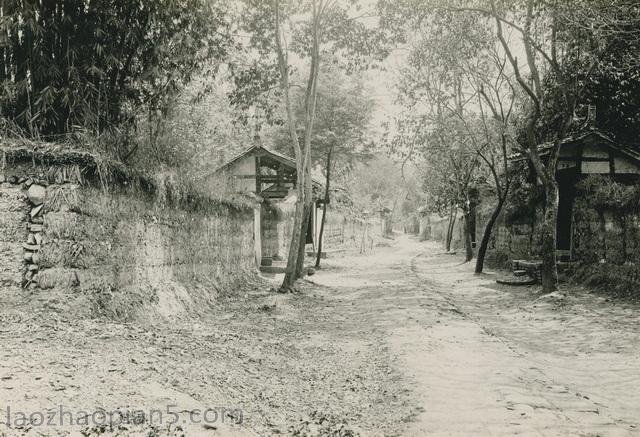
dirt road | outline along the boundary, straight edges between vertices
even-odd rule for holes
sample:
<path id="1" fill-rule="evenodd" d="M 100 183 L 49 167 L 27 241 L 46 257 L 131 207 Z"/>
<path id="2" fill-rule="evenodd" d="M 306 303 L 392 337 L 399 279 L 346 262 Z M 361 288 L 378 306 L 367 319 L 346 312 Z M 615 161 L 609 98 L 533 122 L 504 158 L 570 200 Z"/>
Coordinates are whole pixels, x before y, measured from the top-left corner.
<path id="1" fill-rule="evenodd" d="M 341 288 L 343 299 L 354 299 L 360 309 L 351 319 L 356 324 L 364 324 L 384 330 L 387 346 L 397 369 L 420 400 L 422 412 L 402 433 L 408 435 L 632 435 L 640 431 L 640 313 L 637 306 L 614 303 L 576 288 L 567 288 L 569 296 L 564 306 L 538 297 L 535 287 L 511 288 L 497 286 L 492 275 L 473 277 L 470 265 L 462 263 L 459 258 L 441 254 L 438 246 L 432 243 L 420 244 L 403 237 L 395 250 L 384 251 L 373 257 L 360 259 L 361 265 L 344 275 L 321 274 L 317 282 Z"/>
<path id="2" fill-rule="evenodd" d="M 389 247 L 377 248 L 373 255 L 333 257 L 296 295 L 275 295 L 262 286 L 223 300 L 207 319 L 178 319 L 149 326 L 73 319 L 73 315 L 3 306 L 0 312 L 0 409 L 12 408 L 11 418 L 0 412 L 0 434 L 52 435 L 82 432 L 86 435 L 180 435 L 185 430 L 187 435 L 409 435 L 634 435 L 640 431 L 640 308 L 572 289 L 563 307 L 538 297 L 533 288 L 499 288 L 491 276 L 473 277 L 470 266 L 449 255 L 441 255 L 438 246 L 401 237 Z M 81 424 L 43 427 L 36 423 L 16 427 L 14 412 L 53 411 L 61 406 L 72 412 L 165 410 L 163 423 L 126 424 L 113 428 Z M 222 412 L 215 422 L 203 423 L 202 412 L 211 409 Z M 168 424 L 168 407 L 181 418 Z"/>

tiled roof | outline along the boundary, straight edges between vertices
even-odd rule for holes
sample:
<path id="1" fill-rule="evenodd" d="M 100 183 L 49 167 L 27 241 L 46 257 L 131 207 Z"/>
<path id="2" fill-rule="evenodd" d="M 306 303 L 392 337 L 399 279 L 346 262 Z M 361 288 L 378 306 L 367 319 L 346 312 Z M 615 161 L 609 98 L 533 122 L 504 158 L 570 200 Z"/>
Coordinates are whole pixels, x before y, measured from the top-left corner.
<path id="1" fill-rule="evenodd" d="M 559 146 L 579 142 L 590 136 L 595 135 L 607 142 L 610 147 L 620 153 L 640 163 L 640 152 L 631 147 L 616 143 L 612 138 L 601 131 L 597 129 L 589 129 L 591 130 L 582 131 L 562 139 Z M 538 151 L 541 156 L 548 154 L 554 147 L 554 142 L 546 142 L 538 145 Z M 526 159 L 524 152 L 519 152 L 510 156 L 508 160 L 516 161 Z"/>

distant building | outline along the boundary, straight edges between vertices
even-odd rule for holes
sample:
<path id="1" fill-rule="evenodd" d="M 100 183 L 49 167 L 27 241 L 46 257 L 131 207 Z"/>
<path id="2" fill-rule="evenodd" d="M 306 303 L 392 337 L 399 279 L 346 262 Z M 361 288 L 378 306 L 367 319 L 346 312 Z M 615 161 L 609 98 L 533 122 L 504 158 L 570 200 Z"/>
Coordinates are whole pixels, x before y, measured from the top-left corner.
<path id="1" fill-rule="evenodd" d="M 584 259 L 586 247 L 591 245 L 590 239 L 611 239 L 628 238 L 620 234 L 601 235 L 603 229 L 615 227 L 610 216 L 604 215 L 604 223 L 593 223 L 596 219 L 592 209 L 590 194 L 578 191 L 579 183 L 591 175 L 600 175 L 626 185 L 637 184 L 640 179 L 640 153 L 633 148 L 619 144 L 598 130 L 591 129 L 564 139 L 560 144 L 556 177 L 559 187 L 559 201 L 556 234 L 557 256 L 562 260 Z M 539 245 L 537 229 L 542 213 L 542 205 L 538 204 L 533 214 L 511 219 L 504 213 L 494 232 L 494 247 L 509 253 L 512 258 L 535 257 L 539 255 L 538 250 Z M 510 160 L 512 165 L 525 165 L 529 173 L 529 180 L 534 184 L 538 181 L 535 172 L 527 157 L 515 154 Z M 545 144 L 538 146 L 542 161 L 548 160 L 553 149 L 553 144 Z M 617 245 L 613 240 L 611 246 Z M 486 222 L 484 217 L 479 221 Z M 493 198 L 485 201 L 493 202 Z"/>
<path id="2" fill-rule="evenodd" d="M 562 261 L 577 260 L 591 262 L 604 259 L 624 262 L 629 259 L 631 248 L 638 248 L 638 260 L 640 260 L 640 214 L 631 212 L 625 217 L 618 217 L 613 212 L 594 209 L 594 194 L 580 189 L 581 183 L 591 176 L 598 175 L 627 187 L 640 186 L 640 152 L 633 147 L 622 145 L 596 129 L 590 129 L 564 139 L 560 144 L 556 177 L 559 187 L 559 201 L 556 228 L 556 246 L 558 259 Z M 494 227 L 489 249 L 489 259 L 493 256 L 503 259 L 540 259 L 540 235 L 538 231 L 543 212 L 543 198 L 539 197 L 526 207 L 507 203 Z M 472 209 L 474 216 L 470 224 L 474 242 L 480 239 L 496 202 L 494 191 L 490 186 L 478 186 L 478 202 Z M 428 235 L 422 236 L 444 241 L 451 218 L 428 213 Z M 521 168 L 532 187 L 542 189 L 532 165 L 525 155 L 517 154 L 510 157 L 510 166 Z M 462 213 L 458 210 L 455 214 L 455 226 L 453 230 L 453 247 L 460 248 L 464 245 Z M 548 160 L 554 147 L 550 142 L 538 146 L 542 161 Z M 627 229 L 621 229 L 621 219 L 628 223 Z"/>
<path id="3" fill-rule="evenodd" d="M 293 225 L 293 215 L 296 198 L 296 163 L 294 159 L 256 144 L 230 160 L 206 177 L 212 189 L 220 188 L 232 192 L 253 193 L 261 199 L 260 207 L 254 213 L 254 229 L 256 260 L 258 266 L 270 266 L 274 260 L 286 259 Z M 318 215 L 322 213 L 316 208 L 324 201 L 320 196 L 322 185 L 314 180 L 314 205 L 306 238 L 306 244 L 314 244 L 317 238 L 319 224 Z"/>

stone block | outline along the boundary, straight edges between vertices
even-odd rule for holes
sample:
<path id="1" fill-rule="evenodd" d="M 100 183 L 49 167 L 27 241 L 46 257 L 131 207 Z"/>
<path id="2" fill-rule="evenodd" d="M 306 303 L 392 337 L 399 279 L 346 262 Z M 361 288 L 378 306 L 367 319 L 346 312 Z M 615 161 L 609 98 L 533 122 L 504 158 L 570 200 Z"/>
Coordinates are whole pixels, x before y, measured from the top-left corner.
<path id="1" fill-rule="evenodd" d="M 44 206 L 45 205 L 41 204 L 31 209 L 30 214 L 31 219 L 33 219 L 41 214 Z"/>
<path id="2" fill-rule="evenodd" d="M 35 184 L 30 186 L 27 192 L 27 196 L 30 202 L 35 206 L 41 205 L 45 201 L 47 191 L 45 187 L 37 184 Z"/>
<path id="3" fill-rule="evenodd" d="M 43 231 L 44 229 L 44 228 L 43 224 L 37 224 L 33 223 L 28 225 L 29 229 L 29 230 L 34 233 L 38 233 Z"/>
<path id="4" fill-rule="evenodd" d="M 72 269 L 56 268 L 42 270 L 38 274 L 38 284 L 41 289 L 48 289 L 58 287 L 62 287 L 66 288 L 78 285 L 79 281 L 77 272 Z"/>

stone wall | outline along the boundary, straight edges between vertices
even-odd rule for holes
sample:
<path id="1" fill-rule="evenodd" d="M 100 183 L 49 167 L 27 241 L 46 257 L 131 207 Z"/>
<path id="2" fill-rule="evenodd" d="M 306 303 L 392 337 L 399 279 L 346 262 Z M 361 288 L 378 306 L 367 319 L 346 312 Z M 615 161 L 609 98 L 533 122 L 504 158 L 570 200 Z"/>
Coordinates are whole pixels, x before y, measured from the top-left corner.
<path id="1" fill-rule="evenodd" d="M 591 207 L 591 203 L 588 198 L 577 196 L 573 207 L 572 230 L 572 259 L 588 264 L 605 260 L 616 264 L 620 264 L 630 261 L 640 260 L 640 217 L 634 214 L 623 217 L 616 217 L 612 212 L 599 212 Z M 531 259 L 540 258 L 541 241 L 537 226 L 542 216 L 542 211 L 538 208 L 528 222 L 521 221 L 513 223 L 506 223 L 504 217 L 500 217 L 494 228 L 489 252 L 499 252 L 507 256 L 511 259 Z"/>
<path id="2" fill-rule="evenodd" d="M 640 261 L 640 216 L 632 213 L 621 215 L 608 211 L 598 211 L 591 207 L 587 199 L 578 197 L 575 204 L 573 222 L 573 253 L 575 258 L 587 263 L 606 262 L 615 264 L 636 263 Z"/>
<path id="3" fill-rule="evenodd" d="M 537 250 L 538 244 L 538 236 L 535 230 L 535 225 L 528 223 L 507 224 L 502 215 L 494 225 L 487 256 L 491 259 L 497 252 L 502 257 L 507 256 L 511 259 L 531 258 L 539 255 Z M 444 248 L 449 221 L 449 217 L 441 217 L 436 214 L 432 214 L 427 217 L 422 217 L 420 238 L 433 240 L 441 242 Z M 478 208 L 476 212 L 476 250 L 482 239 L 486 225 L 492 212 L 490 204 L 483 208 Z M 451 245 L 452 250 L 464 250 L 464 219 L 462 213 L 458 211 L 456 218 Z"/>
<path id="4" fill-rule="evenodd" d="M 58 293 L 57 302 L 63 295 L 63 307 L 75 300 L 74 312 L 121 318 L 135 317 L 141 314 L 170 316 L 197 310 L 213 302 L 218 294 L 232 291 L 236 285 L 256 270 L 253 236 L 253 211 L 251 207 L 210 201 L 169 205 L 166 198 L 124 185 L 105 186 L 84 177 L 81 166 L 47 166 L 24 163 L 9 164 L 1 171 L 0 179 L 0 246 L 0 282 L 3 292 L 12 293 L 6 285 L 30 289 L 39 294 Z"/>
<path id="5" fill-rule="evenodd" d="M 23 244 L 27 243 L 28 234 L 26 224 L 28 212 L 28 207 L 26 201 L 25 191 L 17 184 L 17 180 L 12 179 L 14 184 L 6 182 L 4 174 L 0 174 L 0 297 L 8 297 L 2 294 L 15 293 L 18 288 L 22 286 L 22 281 L 25 268 L 23 260 L 24 253 Z"/>
<path id="6" fill-rule="evenodd" d="M 361 249 L 362 251 L 369 250 L 383 238 L 383 224 L 381 219 L 374 217 L 363 219 L 350 216 L 337 209 L 329 208 L 327 214 L 323 236 L 323 251 L 338 248 L 348 247 Z M 321 219 L 321 211 L 317 216 Z"/>
<path id="7" fill-rule="evenodd" d="M 369 250 L 382 239 L 382 223 L 380 219 L 372 218 L 365 220 L 352 217 L 345 214 L 339 210 L 329 208 L 323 234 L 323 251 L 330 251 L 334 249 L 349 247 Z M 262 255 L 284 260 L 288 253 L 293 225 L 295 206 L 294 198 L 285 201 L 270 203 L 263 203 L 261 211 L 262 245 Z M 322 214 L 322 208 L 317 211 L 316 218 L 314 240 L 316 248 Z M 310 252 L 311 245 L 307 248 Z"/>
<path id="8" fill-rule="evenodd" d="M 285 260 L 288 254 L 294 219 L 295 205 L 295 198 L 284 201 L 269 201 L 263 202 L 260 209 L 261 243 L 261 252 L 263 257 L 269 257 L 275 260 Z"/>
<path id="9" fill-rule="evenodd" d="M 430 239 L 441 242 L 443 249 L 446 245 L 446 239 L 449 223 L 449 217 L 442 217 L 436 214 L 432 214 L 428 217 L 429 229 L 429 234 L 424 236 L 426 239 Z M 456 217 L 451 244 L 451 250 L 456 250 L 464 248 L 464 222 L 462 213 L 458 212 Z"/>

